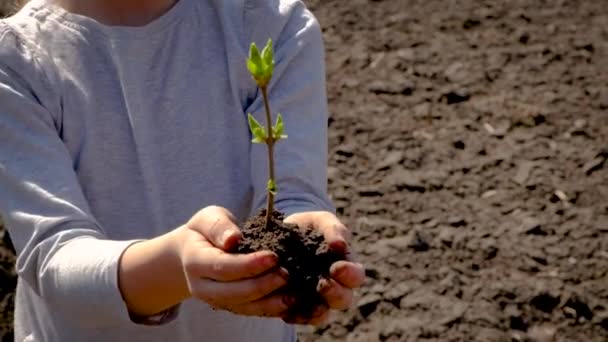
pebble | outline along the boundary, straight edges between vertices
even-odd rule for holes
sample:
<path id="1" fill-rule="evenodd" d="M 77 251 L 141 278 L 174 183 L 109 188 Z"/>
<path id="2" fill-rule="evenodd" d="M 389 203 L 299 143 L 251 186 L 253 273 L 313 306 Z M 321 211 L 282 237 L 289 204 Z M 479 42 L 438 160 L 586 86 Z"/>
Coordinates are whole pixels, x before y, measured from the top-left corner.
<path id="1" fill-rule="evenodd" d="M 541 326 L 534 326 L 530 328 L 527 334 L 527 339 L 530 342 L 553 342 L 557 331 L 557 327 L 546 325 Z"/>
<path id="2" fill-rule="evenodd" d="M 532 171 L 536 165 L 536 163 L 531 161 L 524 161 L 519 164 L 519 166 L 515 176 L 513 177 L 513 181 L 519 184 L 520 185 L 525 185 Z"/>
<path id="3" fill-rule="evenodd" d="M 403 161 L 404 157 L 404 153 L 401 151 L 393 151 L 388 153 L 385 157 L 377 166 L 377 170 L 381 171 L 384 170 L 391 168 L 399 164 Z"/>
<path id="4" fill-rule="evenodd" d="M 394 170 L 388 179 L 391 185 L 395 186 L 399 191 L 405 190 L 413 192 L 417 192 L 424 193 L 426 189 L 419 176 L 412 172 L 403 168 L 398 170 Z"/>

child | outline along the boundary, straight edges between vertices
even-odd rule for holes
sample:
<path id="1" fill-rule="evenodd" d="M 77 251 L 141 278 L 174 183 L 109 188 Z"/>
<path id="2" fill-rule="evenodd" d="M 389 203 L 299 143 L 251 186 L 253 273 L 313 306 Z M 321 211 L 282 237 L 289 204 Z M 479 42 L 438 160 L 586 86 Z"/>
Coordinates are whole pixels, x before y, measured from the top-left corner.
<path id="1" fill-rule="evenodd" d="M 276 146 L 277 181 L 281 188 L 275 206 L 289 216 L 288 221 L 321 229 L 332 248 L 347 253 L 347 231 L 334 215 L 326 193 L 326 133 L 327 117 L 321 32 L 315 19 L 299 0 L 31 0 L 15 16 L 0 22 L 0 208 L 16 248 L 19 279 L 16 298 L 15 335 L 18 341 L 295 341 L 294 327 L 286 323 L 319 324 L 326 321 L 330 309 L 345 309 L 352 303 L 352 290 L 364 282 L 363 266 L 350 262 L 336 262 L 331 269 L 332 278 L 318 285 L 328 305 L 317 308 L 314 317 L 290 317 L 285 314 L 294 299 L 279 294 L 289 275 L 276 266 L 276 255 L 267 251 L 235 256 L 226 252 L 237 244 L 240 234 L 236 224 L 264 206 L 267 173 L 265 149 L 251 146 L 246 116 L 248 112 L 264 121 L 262 101 L 245 65 L 249 42 L 265 43 L 270 37 L 275 43 L 275 70 L 270 90 L 273 113 L 282 112 L 289 138 Z"/>

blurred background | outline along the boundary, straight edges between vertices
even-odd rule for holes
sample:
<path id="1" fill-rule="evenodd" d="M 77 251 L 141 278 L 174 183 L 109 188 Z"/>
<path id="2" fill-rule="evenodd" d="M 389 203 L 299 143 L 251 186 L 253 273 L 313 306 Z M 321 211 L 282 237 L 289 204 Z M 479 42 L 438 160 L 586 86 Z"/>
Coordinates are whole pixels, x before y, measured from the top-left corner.
<path id="1" fill-rule="evenodd" d="M 367 267 L 368 282 L 359 292 L 358 306 L 336 316 L 326 328 L 300 328 L 301 341 L 533 341 L 608 341 L 608 0 L 306 0 L 307 5 L 317 15 L 325 35 L 330 112 L 329 190 L 341 216 L 354 232 L 353 250 Z M 11 341 L 13 288 L 15 283 L 14 258 L 6 239 L 0 249 L 0 335 Z M 0 11 L 9 12 L 10 1 L 0 0 Z"/>

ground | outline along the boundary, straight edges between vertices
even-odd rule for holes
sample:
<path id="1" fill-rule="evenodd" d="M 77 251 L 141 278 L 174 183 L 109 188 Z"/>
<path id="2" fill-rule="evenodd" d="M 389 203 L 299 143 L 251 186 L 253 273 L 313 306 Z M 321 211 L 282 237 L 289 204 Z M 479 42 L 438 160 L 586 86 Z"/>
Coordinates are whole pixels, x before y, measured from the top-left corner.
<path id="1" fill-rule="evenodd" d="M 331 324 L 322 328 L 301 328 L 301 341 L 537 341 L 608 341 L 608 84 L 608 2 L 599 0 L 513 1 L 475 0 L 308 0 L 323 28 L 327 51 L 328 90 L 330 105 L 330 192 L 340 215 L 353 230 L 353 251 L 367 267 L 368 283 L 360 290 L 358 306 L 336 316 Z M 13 282 L 0 273 L 5 308 L 2 318 L 8 319 L 12 297 L 5 285 Z M 3 271 L 12 276 L 10 254 L 2 251 Z"/>

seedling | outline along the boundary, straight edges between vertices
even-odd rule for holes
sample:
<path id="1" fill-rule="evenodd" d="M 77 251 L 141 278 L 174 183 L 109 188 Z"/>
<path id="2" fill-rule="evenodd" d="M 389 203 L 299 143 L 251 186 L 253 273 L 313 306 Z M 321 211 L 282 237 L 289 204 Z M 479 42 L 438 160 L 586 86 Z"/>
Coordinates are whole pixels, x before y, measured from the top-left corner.
<path id="1" fill-rule="evenodd" d="M 279 266 L 287 270 L 289 274 L 289 283 L 281 290 L 285 293 L 295 297 L 295 303 L 289 310 L 289 315 L 307 317 L 311 317 L 315 308 L 324 303 L 324 298 L 316 291 L 319 279 L 329 277 L 329 269 L 333 262 L 344 259 L 344 256 L 332 252 L 320 232 L 312 227 L 300 227 L 296 224 L 284 222 L 284 214 L 274 209 L 274 201 L 277 190 L 275 172 L 274 147 L 277 142 L 288 137 L 284 133 L 284 124 L 281 114 L 277 114 L 275 122 L 272 126 L 272 117 L 269 102 L 268 91 L 274 68 L 274 62 L 272 42 L 270 39 L 260 54 L 256 44 L 251 44 L 247 63 L 247 67 L 260 90 L 264 102 L 266 121 L 266 126 L 259 123 L 252 114 L 248 114 L 248 121 L 252 136 L 252 143 L 266 144 L 268 153 L 268 166 L 269 174 L 267 186 L 267 208 L 255 216 L 249 218 L 242 226 L 242 237 L 235 251 L 237 253 L 250 253 L 263 250 L 269 250 L 277 254 L 279 261 Z"/>
<path id="2" fill-rule="evenodd" d="M 274 197 L 278 189 L 275 180 L 274 157 L 274 146 L 279 140 L 287 138 L 283 133 L 284 129 L 284 125 L 281 113 L 277 113 L 276 123 L 272 127 L 272 119 L 269 102 L 268 93 L 268 86 L 271 80 L 274 69 L 274 55 L 273 51 L 272 40 L 269 39 L 261 54 L 255 43 L 251 43 L 249 54 L 247 61 L 247 67 L 253 78 L 256 82 L 262 94 L 264 103 L 266 118 L 266 127 L 262 126 L 251 113 L 248 113 L 248 120 L 253 139 L 253 143 L 262 143 L 267 145 L 269 178 L 267 185 L 267 194 L 266 227 L 268 228 L 274 208 Z"/>

